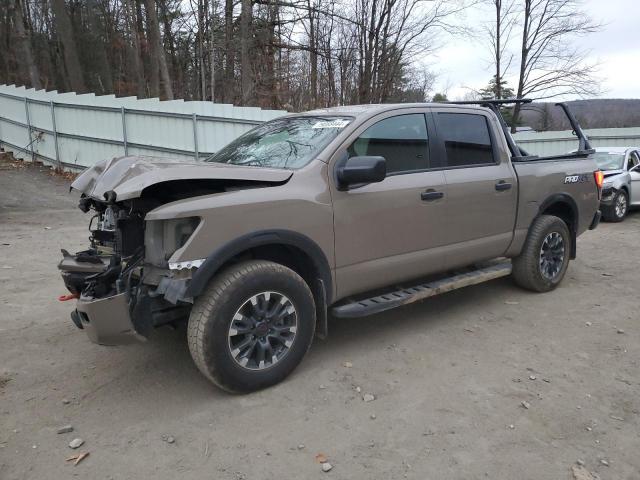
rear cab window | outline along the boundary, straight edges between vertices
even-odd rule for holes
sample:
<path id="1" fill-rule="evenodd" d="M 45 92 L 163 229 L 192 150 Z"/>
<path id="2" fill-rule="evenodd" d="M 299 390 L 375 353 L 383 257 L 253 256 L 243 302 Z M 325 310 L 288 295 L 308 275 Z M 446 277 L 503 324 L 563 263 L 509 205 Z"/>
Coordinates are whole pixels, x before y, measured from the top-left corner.
<path id="1" fill-rule="evenodd" d="M 436 121 L 437 131 L 443 147 L 441 154 L 440 167 L 445 168 L 452 168 L 494 165 L 498 163 L 498 157 L 494 149 L 494 140 L 486 116 L 481 114 L 450 112 L 435 112 L 434 116 Z"/>

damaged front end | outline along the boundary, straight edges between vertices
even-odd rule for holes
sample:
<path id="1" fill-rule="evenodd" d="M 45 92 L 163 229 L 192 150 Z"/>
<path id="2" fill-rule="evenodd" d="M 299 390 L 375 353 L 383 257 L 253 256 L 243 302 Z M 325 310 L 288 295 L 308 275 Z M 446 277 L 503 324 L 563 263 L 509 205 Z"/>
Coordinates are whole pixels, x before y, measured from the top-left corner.
<path id="1" fill-rule="evenodd" d="M 108 345 L 128 343 L 132 341 L 144 340 L 155 327 L 182 319 L 189 315 L 190 305 L 180 293 L 175 293 L 170 301 L 166 299 L 164 293 L 174 291 L 171 273 L 166 267 L 166 255 L 183 245 L 196 228 L 199 218 L 180 219 L 160 226 L 158 222 L 150 222 L 153 226 L 147 236 L 150 240 L 149 255 L 145 256 L 145 224 L 144 217 L 151 205 L 138 199 L 117 203 L 112 199 L 100 201 L 84 196 L 79 205 L 82 210 L 95 212 L 90 222 L 90 248 L 72 255 L 62 249 L 63 258 L 58 266 L 71 298 L 78 298 L 76 308 L 71 315 L 74 324 L 85 331 L 93 342 Z M 156 238 L 158 226 L 167 231 Z"/>
<path id="2" fill-rule="evenodd" d="M 90 248 L 72 255 L 64 250 L 59 267 L 69 294 L 60 299 L 78 298 L 76 308 L 72 314 L 72 321 L 80 328 L 85 330 L 94 342 L 102 344 L 121 344 L 146 338 L 155 327 L 187 318 L 194 300 L 186 294 L 191 275 L 202 260 L 170 264 L 169 260 L 184 247 L 202 225 L 201 217 L 177 215 L 167 220 L 148 220 L 147 214 L 158 207 L 191 198 L 233 191 L 277 185 L 287 181 L 293 173 L 280 169 L 258 168 L 198 162 L 179 162 L 149 157 L 122 157 L 100 162 L 87 170 L 74 181 L 71 188 L 82 193 L 79 208 L 84 212 L 94 212 L 90 225 Z"/>

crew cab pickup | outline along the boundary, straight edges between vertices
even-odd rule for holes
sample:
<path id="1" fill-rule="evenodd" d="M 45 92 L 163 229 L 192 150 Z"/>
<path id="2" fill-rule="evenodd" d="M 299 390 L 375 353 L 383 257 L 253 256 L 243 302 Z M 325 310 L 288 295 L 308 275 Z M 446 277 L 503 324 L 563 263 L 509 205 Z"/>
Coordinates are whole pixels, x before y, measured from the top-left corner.
<path id="1" fill-rule="evenodd" d="M 78 299 L 71 320 L 97 344 L 118 344 L 147 339 L 161 325 L 187 320 L 189 349 L 196 364 L 205 376 L 227 391 L 246 392 L 270 386 L 285 378 L 301 362 L 315 335 L 326 337 L 328 314 L 338 318 L 367 316 L 454 289 L 509 275 L 522 287 L 543 293 L 558 286 L 576 252 L 576 237 L 598 224 L 602 175 L 596 167 L 588 140 L 564 104 L 580 143 L 577 152 L 555 157 L 530 157 L 514 143 L 500 114 L 500 101 L 484 101 L 479 104 L 394 104 L 337 107 L 290 115 L 259 125 L 204 161 L 189 163 L 142 157 L 124 157 L 101 162 L 81 174 L 71 186 L 81 194 L 79 209 L 92 213 L 90 248 L 72 255 L 64 250 L 59 268 L 72 298 Z"/>

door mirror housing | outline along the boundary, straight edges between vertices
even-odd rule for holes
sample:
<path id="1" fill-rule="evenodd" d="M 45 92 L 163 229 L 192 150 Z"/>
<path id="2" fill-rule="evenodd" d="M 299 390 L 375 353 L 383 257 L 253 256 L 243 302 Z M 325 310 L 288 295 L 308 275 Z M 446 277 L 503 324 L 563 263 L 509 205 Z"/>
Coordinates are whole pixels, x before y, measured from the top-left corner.
<path id="1" fill-rule="evenodd" d="M 353 185 L 381 182 L 386 178 L 386 161 L 384 157 L 380 156 L 355 156 L 346 159 L 337 169 L 337 179 L 340 190 L 346 190 Z"/>

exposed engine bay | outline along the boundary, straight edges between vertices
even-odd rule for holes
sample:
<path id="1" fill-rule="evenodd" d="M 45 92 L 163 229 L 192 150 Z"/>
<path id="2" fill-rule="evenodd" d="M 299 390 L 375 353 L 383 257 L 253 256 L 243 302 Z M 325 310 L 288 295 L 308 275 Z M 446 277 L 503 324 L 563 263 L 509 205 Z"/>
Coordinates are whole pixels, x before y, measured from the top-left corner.
<path id="1" fill-rule="evenodd" d="M 145 270 L 155 270 L 156 284 L 162 277 L 170 277 L 171 273 L 166 267 L 163 254 L 156 255 L 157 266 L 151 265 L 145 266 L 145 225 L 144 218 L 147 212 L 153 205 L 148 202 L 132 200 L 118 203 L 106 201 L 102 202 L 83 196 L 78 207 L 85 212 L 93 212 L 89 225 L 89 248 L 73 255 L 62 249 L 63 259 L 59 265 L 66 287 L 74 297 L 89 301 L 122 295 L 126 298 L 130 317 L 136 332 L 145 336 L 155 327 L 178 320 L 188 315 L 190 304 L 174 299 L 173 303 L 166 300 L 163 295 L 156 292 L 153 284 L 144 284 Z M 82 315 L 74 311 L 73 319 L 76 326 L 84 327 Z M 192 231 L 177 240 L 176 247 L 187 239 Z"/>
<path id="2" fill-rule="evenodd" d="M 74 254 L 62 249 L 63 258 L 58 266 L 70 295 L 61 295 L 60 300 L 77 299 L 77 305 L 71 316 L 75 326 L 85 330 L 94 342 L 104 344 L 126 343 L 128 338 L 143 339 L 156 327 L 188 318 L 193 300 L 186 293 L 192 274 L 200 264 L 185 262 L 177 268 L 170 268 L 169 260 L 193 235 L 201 222 L 199 217 L 182 217 L 159 220 L 146 220 L 148 213 L 161 206 L 187 199 L 237 190 L 244 190 L 281 184 L 290 178 L 292 172 L 227 166 L 217 164 L 187 163 L 155 158 L 123 157 L 100 162 L 80 175 L 70 187 L 82 193 L 78 207 L 84 212 L 92 214 L 89 223 L 89 247 Z"/>

